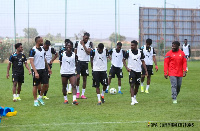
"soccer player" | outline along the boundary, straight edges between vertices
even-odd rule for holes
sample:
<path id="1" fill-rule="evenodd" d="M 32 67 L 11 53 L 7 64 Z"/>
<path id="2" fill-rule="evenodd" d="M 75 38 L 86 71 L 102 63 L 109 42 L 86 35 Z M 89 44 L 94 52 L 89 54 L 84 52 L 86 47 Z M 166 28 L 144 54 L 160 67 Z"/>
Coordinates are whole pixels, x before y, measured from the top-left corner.
<path id="1" fill-rule="evenodd" d="M 187 39 L 184 39 L 184 44 L 182 45 L 182 49 L 181 50 L 185 53 L 187 61 L 190 57 L 191 55 L 191 50 L 190 46 L 187 42 Z M 187 70 L 188 72 L 188 68 L 187 66 Z"/>
<path id="2" fill-rule="evenodd" d="M 157 63 L 156 58 L 156 56 L 155 58 L 156 54 L 155 51 L 153 47 L 151 47 L 152 41 L 152 40 L 148 38 L 146 41 L 146 45 L 142 46 L 141 49 L 143 52 L 145 57 L 144 59 L 148 73 L 147 79 L 147 83 L 145 93 L 149 93 L 148 89 L 149 89 L 151 79 L 151 75 L 153 75 L 153 61 L 155 64 L 155 69 L 157 73 L 158 69 Z M 141 92 L 144 92 L 144 87 L 143 83 L 145 79 L 145 70 L 142 66 L 142 70 L 141 85 Z"/>
<path id="3" fill-rule="evenodd" d="M 26 56 L 21 52 L 23 52 L 23 48 L 21 43 L 19 43 L 15 44 L 15 46 L 16 52 L 14 53 L 10 56 L 9 61 L 7 68 L 7 74 L 6 76 L 8 80 L 9 76 L 9 71 L 12 63 L 12 74 L 13 90 L 13 100 L 14 102 L 18 100 L 21 100 L 19 94 L 20 96 L 20 94 L 22 83 L 24 83 L 24 68 L 23 64 L 25 64 L 25 66 L 28 70 L 30 76 L 31 72 L 27 63 L 27 61 Z M 17 95 L 16 92 L 16 87 L 17 89 Z M 18 84 L 18 89 L 17 87 Z"/>
<path id="4" fill-rule="evenodd" d="M 123 60 L 123 63 L 126 69 L 129 73 L 129 80 L 130 86 L 131 98 L 132 100 L 131 105 L 135 105 L 133 104 L 138 103 L 136 99 L 136 97 L 140 83 L 141 75 L 141 64 L 144 67 L 146 75 L 148 75 L 148 74 L 145 63 L 144 59 L 144 55 L 142 51 L 143 50 L 137 49 L 138 42 L 134 40 L 132 41 L 131 42 L 131 49 L 127 50 L 127 53 L 126 51 L 125 56 Z M 128 61 L 128 65 L 127 65 L 125 60 L 127 59 Z"/>
<path id="5" fill-rule="evenodd" d="M 110 82 L 111 84 L 111 79 L 116 77 L 114 76 L 116 75 L 118 79 L 118 93 L 120 94 L 124 94 L 121 91 L 121 78 L 123 78 L 123 74 L 122 70 L 123 66 L 123 62 L 122 62 L 125 52 L 125 51 L 121 49 L 122 45 L 121 41 L 120 43 L 119 41 L 117 44 L 117 47 L 110 50 L 109 50 L 108 54 L 111 55 L 111 66 L 109 74 L 108 85 L 106 91 L 106 93 L 108 93 Z"/>
<path id="6" fill-rule="evenodd" d="M 49 45 L 51 45 L 51 44 L 49 40 L 47 40 L 44 42 L 43 49 L 44 49 L 46 53 L 45 57 L 50 68 L 51 69 L 52 68 L 52 64 L 54 60 L 58 57 L 58 54 L 57 54 L 55 49 Z M 49 99 L 46 95 L 48 91 L 49 86 L 49 82 L 48 84 L 48 87 L 46 91 L 44 93 L 43 99 Z M 38 94 L 40 94 L 41 88 L 41 84 L 38 88 Z M 50 74 L 48 74 L 48 77 L 50 80 Z M 52 54 L 54 54 L 54 56 L 52 59 Z M 48 73 L 48 69 L 45 70 L 47 70 L 47 74 Z"/>
<path id="7" fill-rule="evenodd" d="M 108 83 L 107 72 L 107 62 L 108 52 L 106 48 L 104 48 L 104 44 L 103 43 L 99 43 L 98 48 L 95 48 L 95 49 L 91 51 L 91 65 L 93 72 L 93 87 L 97 88 L 96 89 L 97 96 L 98 100 L 98 104 L 96 105 L 102 105 L 100 104 L 105 102 L 104 97 L 105 91 Z M 103 88 L 101 96 L 100 95 L 100 82 L 103 86 Z"/>
<path id="8" fill-rule="evenodd" d="M 61 75 L 62 83 L 62 90 L 64 98 L 64 104 L 68 104 L 67 92 L 66 88 L 68 81 L 69 80 L 72 86 L 73 94 L 73 103 L 71 104 L 78 105 L 78 103 L 76 99 L 76 78 L 75 74 L 76 66 L 76 61 L 77 57 L 73 51 L 72 53 L 73 43 L 69 41 L 65 43 L 65 49 L 66 49 L 65 51 L 61 53 L 60 61 L 61 67 L 60 71 Z"/>
<path id="9" fill-rule="evenodd" d="M 81 99 L 87 99 L 84 94 L 85 93 L 87 78 L 88 74 L 89 76 L 88 64 L 90 60 L 90 53 L 93 47 L 93 43 L 89 41 L 90 34 L 86 32 L 85 31 L 83 38 L 84 39 L 80 41 L 75 44 L 75 53 L 76 53 L 78 57 L 77 68 L 76 66 L 77 74 L 77 97 L 78 99 L 80 94 L 79 89 L 80 77 L 80 73 L 83 78 L 83 82 Z"/>
<path id="10" fill-rule="evenodd" d="M 166 53 L 164 61 L 164 76 L 167 80 L 168 76 L 169 76 L 171 84 L 171 88 L 172 94 L 173 103 L 176 104 L 177 102 L 177 97 L 180 91 L 181 86 L 182 82 L 182 77 L 185 77 L 186 75 L 186 70 L 187 62 L 186 57 L 184 53 L 184 52 L 179 49 L 180 43 L 178 41 L 174 41 L 172 44 L 172 50 Z"/>
<path id="11" fill-rule="evenodd" d="M 42 99 L 42 96 L 45 91 L 48 87 L 48 76 L 47 72 L 45 68 L 48 68 L 49 75 L 50 74 L 52 73 L 50 68 L 45 58 L 45 54 L 46 54 L 44 49 L 42 48 L 43 44 L 43 38 L 39 36 L 38 35 L 35 39 L 36 44 L 30 51 L 29 55 L 32 72 L 33 80 L 33 90 L 34 102 L 34 106 L 39 106 L 38 100 L 42 105 L 46 105 L 45 104 Z M 37 92 L 38 86 L 40 83 L 43 84 L 39 97 L 37 99 Z"/>
<path id="12" fill-rule="evenodd" d="M 72 87 L 70 83 L 70 81 L 68 85 L 67 83 L 66 89 L 68 94 L 71 94 L 72 92 Z M 61 56 L 61 52 L 62 54 L 66 49 L 64 45 L 60 50 L 59 53 L 59 60 Z M 65 41 L 63 42 L 68 43 L 69 42 L 73 44 L 70 40 L 71 39 L 65 39 Z M 72 48 L 72 52 L 74 52 L 74 48 Z M 61 63 L 60 64 L 61 66 Z"/>

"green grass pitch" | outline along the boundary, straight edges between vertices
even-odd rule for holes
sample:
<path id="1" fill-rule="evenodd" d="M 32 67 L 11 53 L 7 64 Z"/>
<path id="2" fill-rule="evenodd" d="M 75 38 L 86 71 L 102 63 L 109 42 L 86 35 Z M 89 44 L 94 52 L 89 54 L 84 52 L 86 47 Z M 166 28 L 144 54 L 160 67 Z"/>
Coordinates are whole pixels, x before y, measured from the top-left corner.
<path id="1" fill-rule="evenodd" d="M 63 99 L 59 64 L 53 64 L 52 75 L 50 81 L 50 87 L 47 96 L 51 99 L 45 101 L 46 106 L 35 107 L 33 106 L 32 83 L 32 76 L 27 74 L 29 73 L 25 68 L 25 82 L 22 86 L 21 97 L 22 101 L 12 102 L 12 84 L 11 79 L 6 79 L 7 64 L 0 64 L 0 106 L 7 107 L 13 107 L 18 112 L 16 116 L 10 117 L 3 117 L 0 124 L 0 130 L 4 131 L 39 130 L 70 130 L 90 130 L 88 131 L 101 130 L 107 131 L 114 130 L 169 130 L 200 130 L 200 89 L 199 78 L 200 74 L 199 67 L 199 61 L 189 61 L 188 63 L 189 71 L 183 80 L 181 90 L 177 99 L 179 104 L 172 104 L 170 83 L 169 79 L 165 80 L 163 73 L 163 62 L 158 62 L 159 71 L 154 73 L 152 77 L 149 94 L 138 92 L 137 96 L 138 104 L 131 106 L 130 88 L 128 81 L 128 74 L 124 67 L 123 69 L 124 77 L 122 80 L 122 90 L 123 94 L 110 95 L 109 93 L 104 95 L 106 102 L 100 106 L 97 106 L 97 98 L 95 88 L 92 87 L 92 81 L 91 70 L 88 78 L 86 92 L 85 94 L 88 99 L 78 99 L 79 105 L 75 106 L 71 104 L 72 100 L 72 95 L 68 95 L 69 104 L 67 105 L 63 104 Z M 179 127 L 165 126 L 169 123 L 173 123 L 194 124 L 193 127 Z M 111 80 L 112 82 L 109 88 L 115 87 L 117 90 L 117 78 Z M 148 128 L 148 121 L 150 125 Z M 166 125 L 163 127 L 159 126 Z M 11 76 L 11 69 L 10 74 Z"/>

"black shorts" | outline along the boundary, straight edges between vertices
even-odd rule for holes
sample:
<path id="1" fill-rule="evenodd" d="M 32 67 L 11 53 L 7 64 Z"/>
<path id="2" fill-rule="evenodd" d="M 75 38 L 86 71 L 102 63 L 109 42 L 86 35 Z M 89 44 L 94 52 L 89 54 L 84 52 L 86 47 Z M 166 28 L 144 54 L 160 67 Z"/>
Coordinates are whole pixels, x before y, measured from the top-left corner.
<path id="1" fill-rule="evenodd" d="M 47 69 L 43 69 L 37 70 L 37 71 L 39 75 L 39 79 L 35 78 L 35 71 L 34 73 L 33 69 L 31 69 L 33 78 L 33 86 L 37 86 L 41 83 L 42 84 L 48 84 L 49 78 L 48 80 L 48 76 L 46 70 Z"/>
<path id="2" fill-rule="evenodd" d="M 48 71 L 48 68 L 45 68 L 48 76 L 49 79 L 50 77 L 50 75 Z M 52 68 L 52 64 L 49 64 L 48 62 L 48 64 L 50 68 L 51 70 Z"/>
<path id="3" fill-rule="evenodd" d="M 123 73 L 121 68 L 117 67 L 116 67 L 112 65 L 110 69 L 109 76 L 109 77 L 114 78 L 115 78 L 115 73 L 117 77 L 118 78 L 123 78 Z"/>
<path id="4" fill-rule="evenodd" d="M 105 86 L 109 85 L 108 84 L 107 72 L 105 71 L 93 71 L 92 76 L 93 74 L 93 87 L 99 87 L 100 85 L 100 83 Z"/>
<path id="5" fill-rule="evenodd" d="M 129 71 L 129 83 L 132 84 L 133 83 L 137 85 L 140 85 L 141 76 L 141 72 L 136 72 L 132 70 L 131 71 L 130 73 Z"/>
<path id="6" fill-rule="evenodd" d="M 61 74 L 61 77 L 67 77 L 65 78 L 69 79 L 73 76 L 75 76 L 75 74 Z"/>
<path id="7" fill-rule="evenodd" d="M 13 73 L 12 76 L 12 82 L 16 82 L 15 81 L 20 83 L 24 83 L 24 74 Z"/>
<path id="8" fill-rule="evenodd" d="M 147 71 L 148 71 L 148 75 L 153 75 L 153 65 L 146 65 Z M 145 75 L 145 70 L 143 66 L 142 67 L 142 75 Z"/>
<path id="9" fill-rule="evenodd" d="M 77 67 L 76 68 L 77 74 L 81 74 L 81 76 L 89 76 L 88 63 L 89 62 L 83 61 L 78 61 L 77 63 Z"/>

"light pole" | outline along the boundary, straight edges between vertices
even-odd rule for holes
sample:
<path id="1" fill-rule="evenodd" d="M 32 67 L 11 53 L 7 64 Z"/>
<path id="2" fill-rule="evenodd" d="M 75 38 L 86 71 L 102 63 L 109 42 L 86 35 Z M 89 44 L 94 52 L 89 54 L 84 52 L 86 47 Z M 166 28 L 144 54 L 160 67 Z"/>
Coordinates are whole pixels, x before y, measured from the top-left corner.
<path id="1" fill-rule="evenodd" d="M 166 39 L 166 0 L 164 0 L 164 55 L 165 57 L 165 53 Z"/>
<path id="2" fill-rule="evenodd" d="M 65 0 L 65 38 L 66 40 L 67 32 L 66 30 L 67 26 L 67 22 L 66 24 L 67 20 L 67 0 Z"/>
<path id="3" fill-rule="evenodd" d="M 139 41 L 139 47 L 141 47 L 141 43 L 140 34 L 140 10 L 141 4 L 137 3 L 132 4 L 135 6 L 136 5 L 140 6 L 139 7 L 139 23 L 138 21 L 139 24 L 138 29 Z"/>

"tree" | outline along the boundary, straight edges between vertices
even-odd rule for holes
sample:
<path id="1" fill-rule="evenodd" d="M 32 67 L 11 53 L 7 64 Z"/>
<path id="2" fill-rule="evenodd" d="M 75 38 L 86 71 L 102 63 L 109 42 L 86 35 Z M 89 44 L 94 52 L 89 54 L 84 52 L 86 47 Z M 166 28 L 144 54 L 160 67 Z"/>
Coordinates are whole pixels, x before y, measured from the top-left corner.
<path id="1" fill-rule="evenodd" d="M 38 33 L 36 28 L 29 28 L 29 30 L 28 32 L 28 28 L 24 28 L 23 30 L 25 34 L 25 38 L 29 38 L 27 37 L 32 38 L 36 38 L 34 37 L 38 36 Z"/>
<path id="2" fill-rule="evenodd" d="M 0 51 L 1 49 L 0 54 L 0 62 L 2 62 L 7 58 L 8 58 L 10 54 L 11 44 L 9 39 L 4 42 L 1 42 L 0 40 Z"/>
<path id="3" fill-rule="evenodd" d="M 76 40 L 81 40 L 83 36 L 86 31 L 83 29 L 77 34 L 75 32 L 74 36 Z"/>
<path id="4" fill-rule="evenodd" d="M 109 36 L 109 40 L 113 43 L 115 43 L 115 33 L 114 32 Z M 116 33 L 117 37 L 117 41 L 119 39 L 121 41 L 125 41 L 126 39 L 126 37 L 118 34 L 119 33 Z"/>
<path id="5" fill-rule="evenodd" d="M 61 38 L 61 33 L 57 33 L 56 38 L 56 39 L 60 40 Z"/>
<path id="6" fill-rule="evenodd" d="M 47 40 L 53 41 L 54 37 L 52 34 L 48 33 L 45 37 Z"/>

